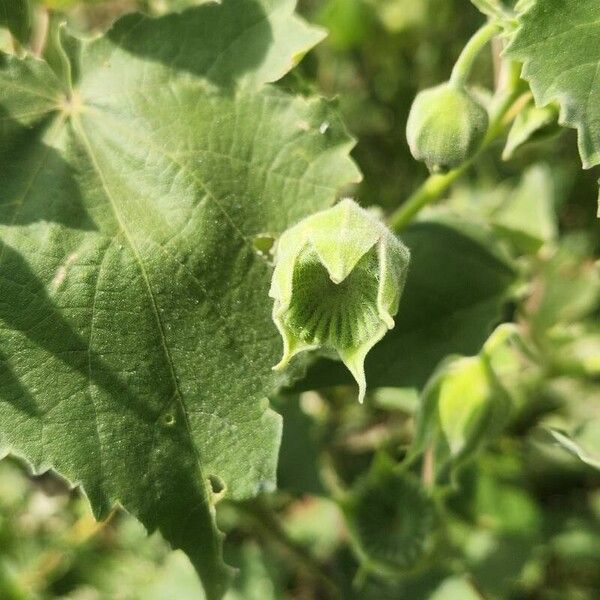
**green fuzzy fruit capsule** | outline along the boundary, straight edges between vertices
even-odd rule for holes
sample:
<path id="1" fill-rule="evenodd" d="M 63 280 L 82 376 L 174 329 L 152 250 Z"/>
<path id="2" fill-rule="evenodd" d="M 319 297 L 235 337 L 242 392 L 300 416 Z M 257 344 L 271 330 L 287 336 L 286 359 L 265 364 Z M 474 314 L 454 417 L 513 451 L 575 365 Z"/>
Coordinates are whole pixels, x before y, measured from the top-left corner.
<path id="1" fill-rule="evenodd" d="M 278 243 L 270 295 L 274 300 L 273 319 L 283 339 L 284 347 L 283 357 L 275 369 L 283 369 L 292 357 L 302 351 L 323 348 L 334 350 L 351 372 L 359 386 L 359 401 L 363 401 L 366 389 L 364 362 L 367 353 L 394 325 L 393 317 L 397 312 L 406 277 L 409 260 L 409 250 L 384 224 L 351 200 L 345 199 L 333 207 L 308 217 L 284 233 Z"/>
<path id="2" fill-rule="evenodd" d="M 340 502 L 348 527 L 353 549 L 365 569 L 386 578 L 398 576 L 400 572 L 413 568 L 433 550 L 435 541 L 433 535 L 437 520 L 436 508 L 432 498 L 414 475 L 404 470 L 400 470 L 384 455 L 379 454 L 376 458 L 368 474 L 354 485 L 352 493 Z"/>
<path id="3" fill-rule="evenodd" d="M 417 95 L 412 105 L 407 124 L 407 139 L 411 152 L 415 159 L 425 162 L 431 171 L 444 171 L 457 167 L 473 156 L 483 139 L 488 128 L 488 112 L 464 87 L 446 83 L 423 91 Z"/>

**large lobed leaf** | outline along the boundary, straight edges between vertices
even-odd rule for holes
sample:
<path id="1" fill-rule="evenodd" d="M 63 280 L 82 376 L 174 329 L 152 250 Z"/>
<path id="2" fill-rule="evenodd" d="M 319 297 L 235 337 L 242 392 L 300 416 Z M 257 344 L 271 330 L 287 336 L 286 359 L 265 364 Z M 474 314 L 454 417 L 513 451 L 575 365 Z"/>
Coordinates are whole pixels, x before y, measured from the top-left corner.
<path id="1" fill-rule="evenodd" d="M 293 15 L 295 0 L 225 0 L 154 20 L 138 15 L 124 17 L 103 37 L 84 41 L 62 35 L 62 45 L 53 40 L 49 63 L 0 55 L 0 452 L 22 455 L 37 471 L 52 468 L 85 489 L 97 518 L 103 518 L 119 502 L 152 530 L 158 527 L 173 546 L 184 548 L 201 574 L 209 599 L 222 596 L 229 574 L 221 559 L 221 539 L 214 522 L 214 487 L 237 500 L 274 486 L 281 419 L 268 408 L 266 397 L 279 383 L 271 371 L 281 347 L 267 300 L 270 266 L 253 248 L 254 235 L 276 235 L 301 218 L 332 203 L 338 187 L 359 177 L 347 154 L 352 144 L 327 103 L 290 97 L 263 84 L 277 79 L 322 36 Z"/>
<path id="2" fill-rule="evenodd" d="M 520 26 L 507 51 L 508 56 L 524 62 L 523 76 L 530 84 L 537 104 L 542 107 L 555 99 L 561 104 L 561 123 L 577 129 L 579 137 L 579 147 L 584 167 L 589 168 L 600 163 L 600 43 L 600 2 L 596 0 L 538 0 L 520 18 Z"/>

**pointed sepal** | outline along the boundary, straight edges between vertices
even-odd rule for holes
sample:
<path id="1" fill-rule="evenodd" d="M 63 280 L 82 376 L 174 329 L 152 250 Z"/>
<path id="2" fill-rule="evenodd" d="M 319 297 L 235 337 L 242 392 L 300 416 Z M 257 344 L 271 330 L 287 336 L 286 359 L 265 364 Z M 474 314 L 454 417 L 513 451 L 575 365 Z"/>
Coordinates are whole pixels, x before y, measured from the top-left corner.
<path id="1" fill-rule="evenodd" d="M 351 372 L 359 386 L 359 401 L 363 401 L 366 391 L 364 360 L 371 348 L 392 328 L 406 278 L 410 255 L 405 245 L 378 219 L 351 200 L 345 199 L 333 207 L 305 219 L 284 233 L 278 243 L 270 295 L 274 300 L 273 319 L 283 339 L 284 347 L 283 357 L 275 369 L 284 368 L 292 357 L 302 351 L 320 348 L 334 350 Z"/>

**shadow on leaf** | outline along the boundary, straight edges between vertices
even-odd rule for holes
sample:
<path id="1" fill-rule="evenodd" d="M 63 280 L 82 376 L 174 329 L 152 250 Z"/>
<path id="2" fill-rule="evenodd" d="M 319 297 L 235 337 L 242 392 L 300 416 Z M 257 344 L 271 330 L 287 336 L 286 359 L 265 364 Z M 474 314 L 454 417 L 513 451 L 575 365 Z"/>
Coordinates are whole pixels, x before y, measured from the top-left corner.
<path id="1" fill-rule="evenodd" d="M 48 295 L 45 287 L 32 271 L 25 260 L 16 250 L 0 242 L 0 321 L 3 330 L 24 336 L 27 341 L 44 350 L 87 379 L 118 401 L 123 411 L 132 410 L 140 420 L 153 424 L 160 415 L 142 399 L 132 394 L 130 389 L 97 354 L 89 350 L 89 344 L 66 320 Z M 9 401 L 8 392 L 12 387 L 16 393 L 10 394 L 18 408 L 32 415 L 40 416 L 43 412 L 29 393 L 23 394 L 24 386 L 18 383 L 20 376 L 16 371 L 22 371 L 21 376 L 27 375 L 34 367 L 25 365 L 21 368 L 13 370 L 5 361 L 0 370 L 9 376 L 8 384 L 3 378 L 1 396 Z M 15 338 L 10 345 L 14 352 L 21 344 Z M 18 363 L 13 355 L 11 363 Z"/>
<path id="2" fill-rule="evenodd" d="M 254 0 L 224 0 L 220 3 L 212 2 L 154 19 L 138 14 L 127 15 L 116 23 L 107 34 L 111 41 L 131 54 L 159 62 L 174 70 L 186 71 L 206 79 L 221 88 L 232 88 L 248 73 L 259 66 L 267 51 L 273 38 L 270 24 L 261 2 Z"/>
<path id="3" fill-rule="evenodd" d="M 73 229 L 86 230 L 95 230 L 96 226 L 84 208 L 82 197 L 73 167 L 67 163 L 56 149 L 45 144 L 42 140 L 55 124 L 56 117 L 55 113 L 44 113 L 34 125 L 27 127 L 15 122 L 0 105 L 0 224 L 13 225 L 25 225 L 41 221 L 59 223 Z M 54 137 L 58 138 L 62 131 L 54 129 Z"/>

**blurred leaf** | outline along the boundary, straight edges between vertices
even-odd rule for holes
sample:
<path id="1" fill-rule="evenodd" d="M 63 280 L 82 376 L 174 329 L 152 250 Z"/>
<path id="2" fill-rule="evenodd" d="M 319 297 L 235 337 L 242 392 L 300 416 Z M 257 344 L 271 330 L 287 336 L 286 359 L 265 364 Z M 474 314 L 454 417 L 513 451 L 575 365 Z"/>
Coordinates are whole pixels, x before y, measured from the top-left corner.
<path id="1" fill-rule="evenodd" d="M 482 591 L 485 598 L 510 598 L 523 574 L 524 569 L 533 556 L 537 540 L 528 536 L 512 535 L 496 535 L 487 529 L 483 528 L 474 532 L 464 541 L 466 548 L 467 567 L 471 573 L 478 589 Z"/>
<path id="2" fill-rule="evenodd" d="M 489 473 L 483 472 L 477 479 L 475 506 L 475 514 L 478 520 L 486 527 L 503 534 L 525 535 L 538 533 L 541 526 L 541 516 L 539 510 L 532 497 L 520 486 L 505 482 L 495 473 Z"/>
<path id="3" fill-rule="evenodd" d="M 371 27 L 373 19 L 371 10 L 364 0 L 326 0 L 317 17 L 317 21 L 328 30 L 330 43 L 335 47 L 342 50 L 348 50 L 360 44 L 371 32 Z"/>
<path id="4" fill-rule="evenodd" d="M 458 359 L 447 366 L 439 388 L 438 405 L 440 427 L 450 448 L 451 453 L 456 456 L 461 453 L 473 438 L 489 405 L 492 395 L 489 378 L 483 361 L 478 357 L 471 357 Z"/>
<path id="5" fill-rule="evenodd" d="M 32 11 L 29 0 L 0 0 L 0 27 L 6 27 L 21 44 L 25 46 L 28 42 L 31 34 L 33 19 Z"/>
<path id="6" fill-rule="evenodd" d="M 292 539 L 304 546 L 313 554 L 321 559 L 330 559 L 337 548 L 341 545 L 344 540 L 346 532 L 342 514 L 338 506 L 333 501 L 326 498 L 310 497 L 304 497 L 289 507 L 285 515 L 285 528 Z"/>
<path id="7" fill-rule="evenodd" d="M 45 46 L 43 52 L 43 57 L 54 72 L 57 78 L 68 88 L 72 85 L 73 66 L 64 45 L 69 38 L 66 34 L 64 19 L 62 16 L 52 13 L 49 17 L 48 27 Z"/>
<path id="8" fill-rule="evenodd" d="M 274 575 L 267 567 L 261 547 L 251 541 L 242 544 L 237 553 L 239 558 L 235 561 L 239 575 L 236 579 L 232 588 L 226 595 L 224 600 L 284 600 L 284 595 L 280 592 Z M 166 598 L 170 596 L 162 596 Z"/>
<path id="9" fill-rule="evenodd" d="M 560 129 L 558 125 L 559 108 L 554 104 L 550 104 L 544 107 L 539 108 L 534 105 L 528 104 L 525 108 L 521 110 L 515 119 L 510 129 L 502 155 L 503 160 L 509 160 L 513 158 L 516 151 L 529 142 L 534 142 L 549 138 L 559 133 Z"/>
<path id="10" fill-rule="evenodd" d="M 600 470 L 600 419 L 594 419 L 581 425 L 570 434 L 556 429 L 549 429 L 548 431 L 556 441 L 566 450 L 577 457 L 585 463 L 595 468 Z"/>
<path id="11" fill-rule="evenodd" d="M 520 591 L 515 584 L 524 580 L 524 568 L 539 557 L 533 551 L 539 544 L 544 530 L 543 514 L 528 486 L 521 455 L 503 448 L 499 451 L 489 452 L 482 454 L 476 463 L 471 463 L 469 469 L 461 473 L 459 486 L 453 492 L 452 506 L 466 516 L 466 521 L 450 521 L 452 539 L 462 548 L 466 562 L 465 569 L 472 574 L 475 585 L 485 598 L 507 598 Z"/>
<path id="12" fill-rule="evenodd" d="M 419 397 L 418 390 L 414 388 L 386 388 L 385 387 L 374 390 L 371 395 L 374 404 L 377 408 L 389 411 L 397 411 L 409 414 L 414 414 L 418 408 L 419 402 Z"/>
<path id="13" fill-rule="evenodd" d="M 319 462 L 318 448 L 314 423 L 310 417 L 302 410 L 298 395 L 280 395 L 273 404 L 283 420 L 283 430 L 277 470 L 277 483 L 279 488 L 297 493 L 321 494 L 323 491 L 318 470 Z"/>
<path id="14" fill-rule="evenodd" d="M 163 600 L 167 598 L 175 598 L 179 600 L 205 600 L 206 596 L 198 578 L 187 556 L 182 551 L 174 551 L 168 555 L 161 569 L 159 569 L 151 582 L 145 585 L 141 585 L 139 591 L 139 597 L 145 600 Z"/>
<path id="15" fill-rule="evenodd" d="M 14 46 L 11 34 L 7 29 L 0 27 L 0 51 L 6 54 L 10 54 L 14 52 Z"/>
<path id="16" fill-rule="evenodd" d="M 436 589 L 432 595 L 428 597 L 428 600 L 483 600 L 483 597 L 478 593 L 474 587 L 466 577 L 460 577 L 458 576 L 447 579 Z"/>
<path id="17" fill-rule="evenodd" d="M 542 334 L 554 325 L 574 323 L 591 315 L 600 305 L 600 264 L 596 263 L 590 253 L 590 244 L 585 236 L 563 236 L 557 249 L 542 265 L 538 277 L 533 280 L 531 294 L 525 306 L 526 313 L 533 327 L 538 334 Z"/>
<path id="18" fill-rule="evenodd" d="M 555 212 L 555 193 L 551 173 L 546 165 L 537 165 L 527 170 L 523 176 L 518 187 L 509 194 L 499 208 L 492 213 L 490 220 L 494 227 L 511 241 L 518 250 L 528 253 L 534 253 L 545 243 L 555 240 L 558 234 L 557 220 Z"/>
<path id="19" fill-rule="evenodd" d="M 425 25 L 432 9 L 430 3 L 426 0 L 419 2 L 412 0 L 370 0 L 381 22 L 385 29 L 392 33 L 398 33 L 412 27 Z"/>
<path id="20" fill-rule="evenodd" d="M 42 3 L 49 8 L 55 10 L 65 10 L 79 4 L 92 3 L 100 3 L 106 0 L 41 0 Z"/>
<path id="21" fill-rule="evenodd" d="M 112 1 L 113 5 L 118 3 L 113 1 L 115 0 L 34 0 L 53 10 L 64 11 L 76 7 L 84 5 L 98 5 L 105 4 L 110 5 Z M 126 0 L 125 7 L 129 9 L 131 4 L 130 0 Z M 188 1 L 186 5 L 197 4 L 200 2 Z"/>
<path id="22" fill-rule="evenodd" d="M 520 367 L 520 361 L 518 352 L 518 348 L 523 346 L 520 330 L 514 323 L 504 323 L 498 327 L 486 341 L 480 354 L 486 363 L 492 370 L 495 376 L 502 381 L 515 375 L 518 371 Z"/>
<path id="23" fill-rule="evenodd" d="M 566 530 L 557 535 L 551 542 L 552 549 L 564 559 L 572 564 L 578 561 L 589 560 L 594 569 L 600 561 L 600 528 L 597 523 L 591 529 L 585 521 L 571 519 L 567 525 Z"/>
<path id="24" fill-rule="evenodd" d="M 600 328 L 593 323 L 580 322 L 575 324 L 554 326 L 547 334 L 548 341 L 553 363 L 563 372 L 576 376 L 600 376 Z"/>
<path id="25" fill-rule="evenodd" d="M 401 578 L 394 580 L 384 579 L 375 575 L 370 577 L 360 586 L 355 585 L 350 600 L 422 600 L 428 600 L 437 587 L 448 577 L 450 570 L 441 564 L 436 564 L 424 569 L 419 569 L 403 574 Z"/>

